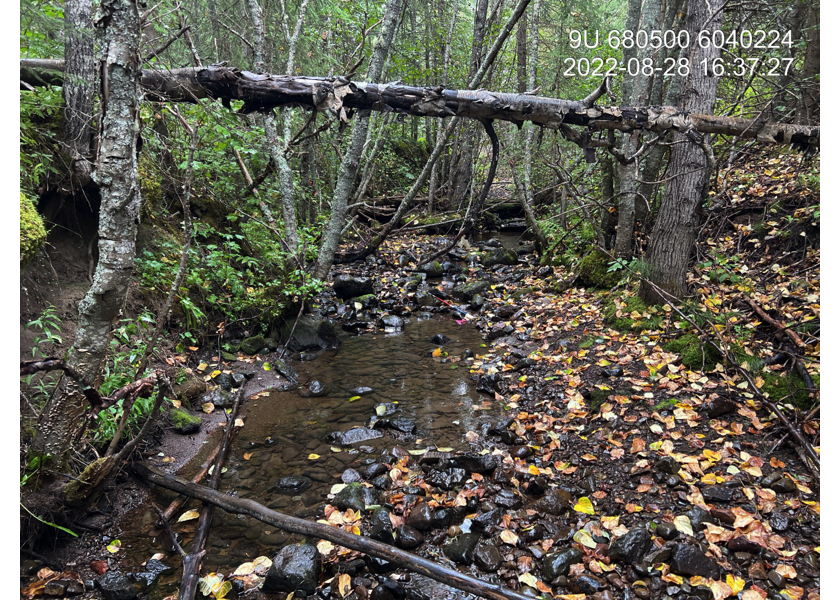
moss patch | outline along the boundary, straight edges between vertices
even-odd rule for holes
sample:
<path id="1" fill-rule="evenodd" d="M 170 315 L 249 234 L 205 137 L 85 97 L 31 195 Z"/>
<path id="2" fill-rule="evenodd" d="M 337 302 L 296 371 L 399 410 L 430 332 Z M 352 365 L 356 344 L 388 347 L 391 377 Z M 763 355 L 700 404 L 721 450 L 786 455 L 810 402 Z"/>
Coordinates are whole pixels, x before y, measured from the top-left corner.
<path id="1" fill-rule="evenodd" d="M 689 369 L 695 371 L 701 370 L 705 368 L 713 368 L 722 358 L 720 354 L 711 344 L 707 343 L 701 344 L 699 337 L 694 334 L 686 334 L 661 346 L 665 352 L 677 353 L 681 355 L 683 364 Z"/>
<path id="2" fill-rule="evenodd" d="M 47 234 L 42 217 L 37 211 L 32 201 L 21 192 L 20 197 L 20 265 L 22 269 L 40 250 L 43 246 L 46 240 Z"/>
<path id="3" fill-rule="evenodd" d="M 797 373 L 771 372 L 766 372 L 761 374 L 766 384 L 761 388 L 769 399 L 777 403 L 789 402 L 800 408 L 807 409 L 811 408 L 814 403 L 807 391 L 804 383 Z M 820 390 L 820 376 L 812 375 L 813 382 L 816 389 Z"/>
<path id="4" fill-rule="evenodd" d="M 591 390 L 589 402 L 589 408 L 591 412 L 597 412 L 600 408 L 608 399 L 610 395 L 614 393 L 612 389 L 605 389 L 595 388 Z"/>
<path id="5" fill-rule="evenodd" d="M 199 430 L 201 423 L 201 418 L 188 412 L 188 411 L 182 408 L 174 408 L 169 414 L 170 421 L 177 432 L 183 434 L 188 434 L 193 433 Z"/>
<path id="6" fill-rule="evenodd" d="M 636 331 L 660 329 L 664 317 L 650 314 L 650 310 L 656 308 L 648 305 L 636 296 L 624 296 L 619 292 L 607 296 L 604 300 L 603 316 L 606 324 L 617 331 Z"/>
<path id="7" fill-rule="evenodd" d="M 623 275 L 618 271 L 608 272 L 609 265 L 612 260 L 610 256 L 598 248 L 593 248 L 582 260 L 580 266 L 580 279 L 582 284 L 587 287 L 603 289 L 610 289 L 618 284 L 621 280 Z"/>

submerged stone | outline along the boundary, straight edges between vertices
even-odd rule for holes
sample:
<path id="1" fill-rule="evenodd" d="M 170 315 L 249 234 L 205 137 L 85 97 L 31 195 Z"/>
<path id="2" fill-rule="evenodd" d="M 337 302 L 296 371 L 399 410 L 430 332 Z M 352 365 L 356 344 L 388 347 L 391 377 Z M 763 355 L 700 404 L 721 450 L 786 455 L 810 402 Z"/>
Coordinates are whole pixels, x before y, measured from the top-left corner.
<path id="1" fill-rule="evenodd" d="M 276 593 L 302 592 L 306 595 L 314 594 L 318 586 L 321 569 L 321 562 L 320 555 L 316 547 L 312 545 L 307 544 L 303 545 L 293 545 L 284 547 L 274 559 L 272 565 L 267 572 L 262 588 L 263 592 Z"/>

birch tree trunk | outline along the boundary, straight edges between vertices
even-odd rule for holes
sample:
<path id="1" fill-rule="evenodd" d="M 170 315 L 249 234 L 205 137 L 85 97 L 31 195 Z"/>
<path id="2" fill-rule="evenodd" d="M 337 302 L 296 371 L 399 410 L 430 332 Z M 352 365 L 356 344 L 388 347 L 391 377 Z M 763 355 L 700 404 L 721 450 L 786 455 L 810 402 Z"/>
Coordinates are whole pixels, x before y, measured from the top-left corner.
<path id="1" fill-rule="evenodd" d="M 708 134 L 690 131 L 685 134 L 676 134 L 669 167 L 664 199 L 651 235 L 651 242 L 647 260 L 651 268 L 651 281 L 675 298 L 682 298 L 687 292 L 686 271 L 696 239 L 696 231 L 699 224 L 698 210 L 708 192 L 709 179 L 714 160 Z M 720 50 L 712 43 L 705 49 L 695 42 L 689 52 L 690 74 L 683 80 L 680 97 L 680 106 L 688 112 L 712 112 L 716 98 L 717 78 L 704 73 L 701 65 L 704 60 L 709 64 L 720 55 Z M 686 28 L 695 40 L 700 29 L 715 30 L 721 28 L 723 0 L 689 0 Z M 662 302 L 661 294 L 643 282 L 639 296 L 647 302 Z"/>
<path id="2" fill-rule="evenodd" d="M 350 144 L 342 160 L 337 179 L 331 206 L 330 219 L 324 232 L 315 267 L 315 278 L 326 279 L 334 258 L 346 220 L 347 204 L 355 182 L 363 149 L 369 126 L 369 110 L 361 110 L 354 123 Z M 386 57 L 396 33 L 400 15 L 406 0 L 386 0 L 381 29 L 368 67 L 366 80 L 373 83 L 377 82 L 382 74 Z"/>
<path id="3" fill-rule="evenodd" d="M 91 287 L 79 305 L 79 326 L 67 362 L 91 384 L 98 379 L 106 354 L 112 326 L 121 314 L 134 267 L 135 244 L 141 199 L 137 170 L 137 145 L 139 137 L 139 47 L 140 25 L 136 0 L 111 0 L 100 4 L 98 17 L 95 22 L 100 29 L 103 118 L 100 148 L 93 179 L 99 186 L 101 202 L 98 233 L 99 258 Z M 87 402 L 79 386 L 65 377 L 42 416 L 31 451 L 36 457 L 50 455 L 56 463 L 63 463 Z"/>
<path id="4" fill-rule="evenodd" d="M 90 179 L 91 165 L 89 158 L 91 147 L 91 127 L 94 109 L 94 96 L 96 80 L 91 0 L 65 0 L 65 60 L 63 94 L 65 104 L 64 141 L 72 161 L 72 169 L 80 184 L 85 185 Z"/>
<path id="5" fill-rule="evenodd" d="M 261 119 L 265 132 L 268 150 L 277 171 L 278 184 L 285 236 L 289 249 L 294 252 L 298 248 L 297 222 L 295 208 L 294 190 L 292 173 L 284 154 L 277 131 L 274 110 L 263 115 Z M 266 66 L 264 25 L 261 8 L 257 0 L 247 0 L 247 6 L 253 29 L 254 69 L 258 74 L 267 72 Z M 270 207 L 266 207 L 261 203 L 262 212 L 270 211 Z M 269 222 L 273 222 L 273 215 L 265 214 Z"/>

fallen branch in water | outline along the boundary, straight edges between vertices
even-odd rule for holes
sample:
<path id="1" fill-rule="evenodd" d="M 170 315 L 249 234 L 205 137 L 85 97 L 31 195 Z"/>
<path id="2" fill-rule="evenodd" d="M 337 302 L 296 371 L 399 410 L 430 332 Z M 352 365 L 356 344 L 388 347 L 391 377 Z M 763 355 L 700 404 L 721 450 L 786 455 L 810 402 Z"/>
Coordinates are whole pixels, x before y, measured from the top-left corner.
<path id="1" fill-rule="evenodd" d="M 253 500 L 240 498 L 213 490 L 205 486 L 197 485 L 176 476 L 165 474 L 154 468 L 142 464 L 134 465 L 134 472 L 143 479 L 160 486 L 201 500 L 219 507 L 230 513 L 249 515 L 263 522 L 288 532 L 327 540 L 335 544 L 386 560 L 411 571 L 420 574 L 457 589 L 493 600 L 532 600 L 525 596 L 498 584 L 492 584 L 437 564 L 432 561 L 377 541 L 348 532 L 342 529 L 297 518 L 273 511 Z"/>

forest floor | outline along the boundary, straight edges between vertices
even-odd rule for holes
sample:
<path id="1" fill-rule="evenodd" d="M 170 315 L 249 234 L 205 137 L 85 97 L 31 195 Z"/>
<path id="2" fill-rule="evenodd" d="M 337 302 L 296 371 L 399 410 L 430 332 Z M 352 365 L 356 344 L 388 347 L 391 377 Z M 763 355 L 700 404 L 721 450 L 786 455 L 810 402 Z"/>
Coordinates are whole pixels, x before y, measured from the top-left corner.
<path id="1" fill-rule="evenodd" d="M 464 434 L 464 450 L 407 451 L 414 438 L 390 429 L 394 444 L 376 457 L 361 453 L 348 471 L 333 473 L 339 487 L 317 507 L 324 522 L 382 540 L 529 595 L 581 600 L 684 598 L 762 600 L 816 600 L 820 593 L 820 487 L 791 434 L 725 361 L 705 346 L 698 365 L 671 344 L 687 334 L 674 308 L 638 306 L 631 283 L 612 292 L 557 285 L 568 273 L 562 268 L 541 266 L 526 245 L 519 248 L 517 264 L 483 267 L 468 255 L 480 245 L 456 250 L 444 278 L 419 280 L 417 258 L 440 246 L 438 237 L 412 236 L 393 239 L 368 263 L 338 267 L 335 272 L 373 279 L 378 303 L 370 308 L 337 299 L 329 288 L 318 300 L 321 311 L 339 322 L 369 323 L 358 335 L 372 335 L 381 317 L 396 316 L 410 321 L 417 312 L 447 313 L 463 327 L 478 327 L 486 343 L 472 355 L 450 355 L 444 339 L 422 360 L 467 365 L 486 401 L 500 404 L 504 416 Z M 805 194 L 793 162 L 782 159 L 756 177 L 754 169 L 733 174 L 729 210 L 706 223 L 689 307 L 696 319 L 707 318 L 724 342 L 732 342 L 758 385 L 766 390 L 818 449 L 820 430 L 818 394 L 794 385 L 789 355 L 799 356 L 813 377 L 819 374 L 818 329 L 800 327 L 809 320 L 819 323 L 819 249 L 813 238 L 819 200 Z M 345 548 L 312 539 L 326 568 L 316 584 L 320 598 L 465 598 L 404 570 L 391 572 Z M 102 537 L 85 534 L 75 548 L 47 555 L 54 569 L 76 571 L 83 582 L 100 576 L 103 566 L 125 571 L 118 554 L 103 549 Z M 224 572 L 235 591 L 263 583 L 268 565 L 253 560 L 234 574 L 235 564 Z M 805 347 L 790 350 L 791 341 L 745 302 L 749 297 L 780 322 L 799 325 Z M 178 437 L 167 431 L 162 452 L 183 459 L 199 448 L 202 438 Z M 123 475 L 115 485 L 135 498 L 133 505 L 146 501 L 142 485 Z M 231 362 L 227 367 L 260 374 L 260 360 Z M 21 586 L 49 579 L 33 565 Z M 251 379 L 247 395 L 253 399 L 270 382 Z M 204 417 L 203 432 L 222 420 L 218 413 Z M 181 560 L 172 553 L 160 559 L 173 567 Z M 249 597 L 286 598 L 255 590 Z M 464 294 L 456 286 L 465 282 L 478 286 Z M 100 588 L 84 597 L 104 597 Z M 479 244 L 491 252 L 495 243 Z"/>

